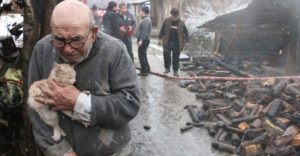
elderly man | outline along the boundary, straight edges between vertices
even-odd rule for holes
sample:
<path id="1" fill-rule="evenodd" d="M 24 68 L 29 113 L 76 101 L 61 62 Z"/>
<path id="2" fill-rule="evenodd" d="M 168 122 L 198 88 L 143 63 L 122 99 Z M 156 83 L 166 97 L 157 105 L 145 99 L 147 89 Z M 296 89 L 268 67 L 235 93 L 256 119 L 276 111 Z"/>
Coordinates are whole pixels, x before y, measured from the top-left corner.
<path id="1" fill-rule="evenodd" d="M 138 83 L 134 67 L 125 47 L 121 41 L 101 32 L 98 32 L 98 27 L 94 25 L 93 17 L 88 7 L 76 0 L 67 0 L 60 3 L 54 8 L 51 20 L 52 33 L 40 40 L 36 45 L 30 62 L 29 71 L 29 85 L 38 80 L 47 78 L 50 72 L 53 62 L 62 63 L 68 63 L 73 66 L 76 71 L 76 81 L 75 85 L 64 85 L 52 81 L 48 81 L 51 90 L 41 88 L 48 98 L 36 98 L 37 101 L 50 105 L 51 110 L 59 112 L 59 118 L 60 126 L 67 135 L 57 142 L 50 137 L 53 135 L 52 128 L 47 125 L 42 121 L 37 113 L 28 107 L 28 111 L 33 127 L 33 133 L 37 144 L 46 156 L 90 156 L 111 155 L 115 156 L 120 155 L 129 155 L 131 151 L 131 147 L 128 143 L 131 137 L 128 122 L 136 116 L 140 105 Z M 73 117 L 70 118 L 61 113 L 62 110 L 73 110 Z M 87 128 L 77 121 L 84 121 L 88 123 Z M 86 93 L 88 90 L 90 94 Z"/>

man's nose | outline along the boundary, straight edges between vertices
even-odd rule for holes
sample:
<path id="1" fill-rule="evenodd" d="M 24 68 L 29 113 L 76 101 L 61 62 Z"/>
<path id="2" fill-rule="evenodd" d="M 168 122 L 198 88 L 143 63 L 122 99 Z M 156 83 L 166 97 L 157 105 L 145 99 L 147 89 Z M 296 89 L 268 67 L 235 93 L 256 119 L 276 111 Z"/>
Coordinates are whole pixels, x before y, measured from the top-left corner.
<path id="1" fill-rule="evenodd" d="M 72 53 L 73 49 L 70 45 L 69 43 L 65 43 L 65 45 L 63 51 L 63 52 L 68 54 Z"/>

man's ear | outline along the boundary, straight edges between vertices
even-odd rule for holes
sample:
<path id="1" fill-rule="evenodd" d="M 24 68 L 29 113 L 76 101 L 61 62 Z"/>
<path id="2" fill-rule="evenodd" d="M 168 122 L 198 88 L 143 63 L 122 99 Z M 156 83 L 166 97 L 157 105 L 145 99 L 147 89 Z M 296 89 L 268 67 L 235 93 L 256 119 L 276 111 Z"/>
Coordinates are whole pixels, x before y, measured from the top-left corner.
<path id="1" fill-rule="evenodd" d="M 98 30 L 99 30 L 97 26 L 94 26 L 92 29 L 92 38 L 94 43 L 97 37 Z"/>

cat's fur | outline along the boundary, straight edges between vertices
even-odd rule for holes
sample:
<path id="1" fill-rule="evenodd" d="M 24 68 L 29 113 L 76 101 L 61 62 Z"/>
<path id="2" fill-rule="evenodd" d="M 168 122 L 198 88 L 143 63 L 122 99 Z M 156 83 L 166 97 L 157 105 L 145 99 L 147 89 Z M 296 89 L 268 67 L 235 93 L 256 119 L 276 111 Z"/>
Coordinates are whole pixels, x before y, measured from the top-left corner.
<path id="1" fill-rule="evenodd" d="M 59 125 L 58 111 L 51 111 L 49 107 L 51 106 L 47 105 L 38 102 L 34 99 L 37 97 L 43 97 L 47 98 L 42 92 L 40 88 L 41 87 L 49 88 L 47 81 L 47 79 L 42 79 L 44 80 L 37 81 L 32 84 L 29 89 L 29 93 L 28 102 L 29 106 L 38 113 L 41 119 L 48 125 L 52 127 L 53 127 L 53 134 L 52 138 L 56 141 L 60 140 L 61 135 L 64 136 L 66 135 Z M 60 64 L 54 63 L 53 68 L 48 79 L 54 80 L 54 81 L 69 85 L 74 84 L 75 82 L 76 73 L 75 71 L 70 65 L 66 64 Z M 68 116 L 72 116 L 72 112 L 70 111 L 64 111 L 64 113 L 70 115 Z"/>

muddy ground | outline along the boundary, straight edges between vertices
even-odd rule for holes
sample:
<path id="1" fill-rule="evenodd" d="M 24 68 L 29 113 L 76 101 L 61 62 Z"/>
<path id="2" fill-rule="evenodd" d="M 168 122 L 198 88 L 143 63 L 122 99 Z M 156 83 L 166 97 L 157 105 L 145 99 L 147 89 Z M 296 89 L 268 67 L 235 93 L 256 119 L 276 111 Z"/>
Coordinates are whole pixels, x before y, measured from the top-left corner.
<path id="1" fill-rule="evenodd" d="M 134 156 L 225 156 L 231 154 L 221 153 L 210 148 L 212 139 L 207 133 L 206 129 L 195 128 L 182 134 L 180 132 L 180 128 L 184 126 L 187 121 L 191 121 L 187 111 L 183 108 L 185 105 L 192 104 L 201 107 L 201 102 L 196 100 L 195 94 L 179 87 L 179 80 L 171 80 L 149 74 L 147 77 L 139 77 L 141 97 L 141 107 L 138 115 L 130 124 L 132 132 L 132 143 L 135 147 Z M 164 68 L 163 64 L 162 49 L 156 45 L 157 41 L 152 40 L 149 48 L 148 49 L 148 58 L 152 71 L 159 72 L 163 72 Z M 135 65 L 139 66 L 137 54 L 136 40 L 133 40 L 135 60 Z M 144 126 L 150 126 L 149 130 L 145 130 Z M 181 77 L 187 74 L 183 72 L 180 72 Z"/>

